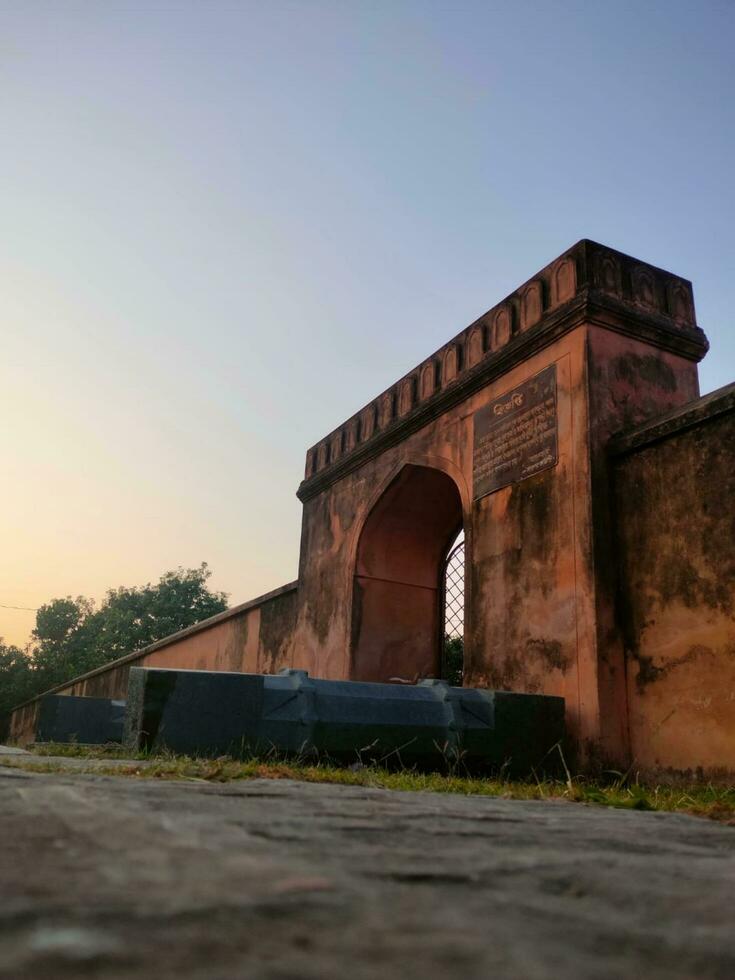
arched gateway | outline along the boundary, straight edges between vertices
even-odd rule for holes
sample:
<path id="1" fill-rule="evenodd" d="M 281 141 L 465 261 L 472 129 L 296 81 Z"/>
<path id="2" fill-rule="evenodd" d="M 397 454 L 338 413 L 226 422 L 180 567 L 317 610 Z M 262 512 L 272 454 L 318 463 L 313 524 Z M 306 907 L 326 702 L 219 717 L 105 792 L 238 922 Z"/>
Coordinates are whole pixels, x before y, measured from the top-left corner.
<path id="1" fill-rule="evenodd" d="M 611 436 L 698 397 L 697 362 L 706 350 L 706 339 L 695 323 L 690 283 L 595 243 L 583 240 L 533 277 L 309 450 L 299 496 L 305 506 L 292 663 L 322 677 L 385 681 L 441 674 L 441 566 L 454 537 L 463 526 L 466 534 L 464 685 L 564 696 L 569 729 L 587 755 L 621 761 L 627 757 L 627 691 L 623 632 L 617 610 L 608 447 Z"/>
<path id="2" fill-rule="evenodd" d="M 735 584 L 733 542 L 735 386 L 699 400 L 697 365 L 709 345 L 696 323 L 690 282 L 586 239 L 573 246 L 309 449 L 298 495 L 304 505 L 298 581 L 64 685 L 63 693 L 124 698 L 130 665 L 273 673 L 284 667 L 304 668 L 315 678 L 389 681 L 441 673 L 441 567 L 458 530 L 465 532 L 463 685 L 565 697 L 567 727 L 584 757 L 625 768 L 629 765 L 735 769 L 733 674 Z M 14 712 L 12 732 L 33 732 L 37 702 Z"/>

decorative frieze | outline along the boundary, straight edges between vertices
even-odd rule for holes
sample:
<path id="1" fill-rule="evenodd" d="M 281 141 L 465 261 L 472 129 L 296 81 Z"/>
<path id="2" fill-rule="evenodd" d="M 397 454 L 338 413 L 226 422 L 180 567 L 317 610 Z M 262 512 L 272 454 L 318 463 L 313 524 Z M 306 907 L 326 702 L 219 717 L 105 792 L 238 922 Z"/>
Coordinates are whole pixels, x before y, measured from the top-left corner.
<path id="1" fill-rule="evenodd" d="M 436 364 L 432 361 L 423 366 L 420 375 L 420 400 L 425 400 L 433 395 L 436 385 Z"/>
<path id="2" fill-rule="evenodd" d="M 641 266 L 637 266 L 631 272 L 631 277 L 634 301 L 651 309 L 658 309 L 660 305 L 657 298 L 653 275 L 649 270 Z"/>
<path id="3" fill-rule="evenodd" d="M 329 463 L 336 462 L 342 454 L 342 449 L 344 434 L 344 430 L 340 429 L 330 437 Z"/>
<path id="4" fill-rule="evenodd" d="M 492 351 L 497 351 L 509 341 L 512 333 L 512 319 L 513 309 L 511 305 L 503 306 L 495 313 L 492 323 L 492 334 L 490 347 Z"/>
<path id="5" fill-rule="evenodd" d="M 442 383 L 444 386 L 450 383 L 457 377 L 458 371 L 458 347 L 454 344 L 449 344 L 445 351 L 443 360 Z"/>
<path id="6" fill-rule="evenodd" d="M 467 344 L 467 364 L 469 368 L 473 367 L 481 361 L 485 353 L 484 332 L 481 325 L 476 325 L 470 329 Z"/>
<path id="7" fill-rule="evenodd" d="M 376 406 L 372 403 L 360 412 L 359 437 L 360 441 L 364 442 L 371 438 L 375 430 L 376 410 Z"/>
<path id="8" fill-rule="evenodd" d="M 395 393 L 392 388 L 382 394 L 379 398 L 378 403 L 378 426 L 381 430 L 385 429 L 392 420 L 394 413 Z"/>
<path id="9" fill-rule="evenodd" d="M 541 318 L 543 313 L 543 289 L 541 281 L 535 280 L 524 287 L 521 293 L 521 332 L 525 331 L 537 324 Z"/>
<path id="10" fill-rule="evenodd" d="M 693 322 L 692 296 L 690 287 L 682 281 L 673 281 L 668 284 L 668 312 L 678 323 L 687 324 Z"/>
<path id="11" fill-rule="evenodd" d="M 398 413 L 399 417 L 403 417 L 408 414 L 414 405 L 415 397 L 415 379 L 412 377 L 408 377 L 399 382 L 398 391 Z"/>
<path id="12" fill-rule="evenodd" d="M 615 256 L 608 252 L 601 251 L 596 254 L 595 271 L 595 284 L 606 293 L 616 296 L 621 296 L 622 292 L 621 275 L 620 265 Z"/>
<path id="13" fill-rule="evenodd" d="M 349 452 L 354 448 L 357 443 L 358 420 L 354 418 L 345 423 L 344 436 L 344 451 Z"/>
<path id="14" fill-rule="evenodd" d="M 576 265 L 573 256 L 565 256 L 555 265 L 552 277 L 552 305 L 559 305 L 573 298 L 576 293 Z"/>
<path id="15" fill-rule="evenodd" d="M 537 343 L 536 336 L 576 303 L 585 300 L 614 304 L 617 312 L 623 315 L 627 307 L 634 311 L 642 330 L 645 318 L 650 317 L 649 328 L 670 346 L 677 331 L 693 357 L 706 341 L 696 326 L 691 284 L 687 281 L 589 240 L 582 240 L 446 344 L 431 357 L 307 452 L 306 481 L 318 478 L 329 466 L 343 469 L 342 460 L 361 453 L 363 446 L 426 412 L 448 392 L 460 389 L 480 372 L 489 371 L 493 362 L 503 358 L 510 344 L 516 358 L 521 358 L 524 350 Z"/>

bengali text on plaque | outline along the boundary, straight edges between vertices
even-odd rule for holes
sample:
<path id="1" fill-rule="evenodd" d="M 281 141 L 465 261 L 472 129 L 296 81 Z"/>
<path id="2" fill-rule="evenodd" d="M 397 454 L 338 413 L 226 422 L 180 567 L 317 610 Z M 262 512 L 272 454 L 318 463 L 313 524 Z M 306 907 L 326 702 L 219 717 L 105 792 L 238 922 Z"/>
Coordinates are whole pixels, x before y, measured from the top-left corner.
<path id="1" fill-rule="evenodd" d="M 556 380 L 556 365 L 552 365 L 539 374 L 500 396 L 478 411 L 474 417 L 473 492 L 476 499 L 512 483 L 518 482 L 556 464 L 558 456 Z"/>

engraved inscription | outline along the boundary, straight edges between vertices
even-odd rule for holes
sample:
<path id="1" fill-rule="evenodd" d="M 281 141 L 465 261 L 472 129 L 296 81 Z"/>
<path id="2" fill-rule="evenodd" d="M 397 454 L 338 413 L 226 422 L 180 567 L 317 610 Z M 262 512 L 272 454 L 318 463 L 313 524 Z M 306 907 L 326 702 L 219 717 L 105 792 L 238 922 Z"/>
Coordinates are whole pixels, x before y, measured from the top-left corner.
<path id="1" fill-rule="evenodd" d="M 478 411 L 474 417 L 473 489 L 475 499 L 481 497 L 512 483 L 518 482 L 556 464 L 558 459 L 556 380 L 556 365 L 552 365 L 539 374 L 506 393 Z"/>

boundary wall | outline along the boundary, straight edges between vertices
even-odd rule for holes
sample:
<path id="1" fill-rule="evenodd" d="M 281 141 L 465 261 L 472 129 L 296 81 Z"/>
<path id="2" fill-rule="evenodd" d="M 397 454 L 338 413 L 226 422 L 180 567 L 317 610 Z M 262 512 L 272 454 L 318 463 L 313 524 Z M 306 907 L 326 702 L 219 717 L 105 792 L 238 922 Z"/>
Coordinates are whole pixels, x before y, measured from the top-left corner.
<path id="1" fill-rule="evenodd" d="M 618 437 L 610 445 L 615 489 L 615 524 L 619 558 L 620 607 L 619 616 L 624 636 L 631 764 L 650 773 L 672 769 L 713 778 L 735 772 L 735 383 Z"/>

